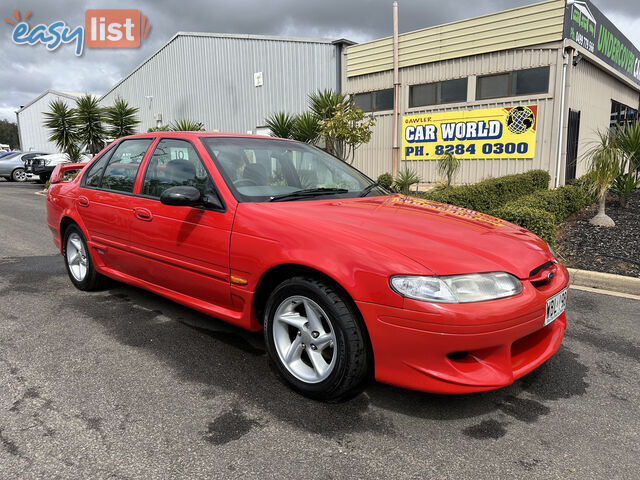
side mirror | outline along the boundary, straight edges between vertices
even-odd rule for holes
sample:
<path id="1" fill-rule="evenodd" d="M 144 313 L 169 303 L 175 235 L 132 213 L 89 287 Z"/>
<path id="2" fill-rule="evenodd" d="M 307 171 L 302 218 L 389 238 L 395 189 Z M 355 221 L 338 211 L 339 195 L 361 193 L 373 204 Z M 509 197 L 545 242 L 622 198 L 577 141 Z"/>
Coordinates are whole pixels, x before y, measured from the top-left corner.
<path id="1" fill-rule="evenodd" d="M 174 186 L 163 191 L 160 197 L 161 204 L 176 206 L 195 206 L 201 204 L 201 196 L 200 192 L 197 188 L 190 186 Z"/>

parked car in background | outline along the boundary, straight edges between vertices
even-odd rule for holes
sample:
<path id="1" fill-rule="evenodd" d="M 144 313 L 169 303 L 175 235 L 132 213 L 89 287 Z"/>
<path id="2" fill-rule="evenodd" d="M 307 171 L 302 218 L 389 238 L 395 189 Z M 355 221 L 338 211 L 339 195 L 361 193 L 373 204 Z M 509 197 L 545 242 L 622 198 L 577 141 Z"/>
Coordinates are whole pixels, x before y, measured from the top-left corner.
<path id="1" fill-rule="evenodd" d="M 7 156 L 11 154 L 19 153 L 23 153 L 19 151 L 0 151 L 0 158 L 6 157 Z"/>
<path id="2" fill-rule="evenodd" d="M 13 152 L 13 153 L 4 157 L 0 158 L 0 177 L 3 177 L 11 181 L 22 182 L 28 180 L 31 175 L 26 172 L 25 167 L 25 162 L 35 157 L 45 154 L 44 152 Z"/>
<path id="3" fill-rule="evenodd" d="M 105 276 L 146 289 L 230 323 L 254 331 L 263 330 L 267 352 L 278 374 L 296 390 L 318 400 L 335 401 L 355 395 L 371 377 L 398 386 L 437 393 L 468 393 L 505 387 L 537 367 L 558 350 L 566 327 L 567 271 L 542 239 L 514 224 L 466 209 L 388 192 L 350 165 L 308 144 L 273 138 L 193 132 L 159 132 L 122 138 L 112 143 L 85 167 L 81 164 L 59 165 L 53 172 L 47 198 L 47 222 L 63 258 L 72 283 L 80 290 L 96 289 Z M 59 181 L 66 171 L 83 168 L 72 181 Z"/>
<path id="4" fill-rule="evenodd" d="M 68 155 L 64 153 L 58 153 L 56 154 L 50 154 L 32 157 L 25 161 L 25 168 L 26 172 L 39 176 L 40 183 L 46 183 L 49 179 L 54 168 L 58 165 L 70 162 Z M 85 163 L 91 160 L 91 156 L 82 154 L 79 163 Z"/>

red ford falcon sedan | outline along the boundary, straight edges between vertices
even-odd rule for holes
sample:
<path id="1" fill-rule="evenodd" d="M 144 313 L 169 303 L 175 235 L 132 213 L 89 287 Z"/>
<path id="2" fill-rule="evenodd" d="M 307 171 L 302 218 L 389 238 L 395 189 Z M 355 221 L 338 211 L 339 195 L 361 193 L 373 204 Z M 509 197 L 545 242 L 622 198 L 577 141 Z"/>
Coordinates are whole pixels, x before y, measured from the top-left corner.
<path id="1" fill-rule="evenodd" d="M 94 290 L 107 277 L 149 290 L 229 323 L 254 331 L 263 330 L 268 356 L 284 380 L 299 393 L 321 400 L 337 401 L 357 394 L 371 377 L 381 382 L 429 392 L 462 393 L 496 389 L 510 384 L 547 360 L 560 346 L 566 325 L 567 272 L 544 241 L 520 227 L 489 216 L 461 208 L 390 193 L 347 164 L 307 144 L 274 138 L 187 132 L 162 132 L 125 137 L 110 144 L 87 165 L 60 165 L 53 174 L 47 200 L 47 223 L 62 254 L 72 283 L 81 290 Z M 65 170 L 83 168 L 71 182 L 60 181 Z"/>

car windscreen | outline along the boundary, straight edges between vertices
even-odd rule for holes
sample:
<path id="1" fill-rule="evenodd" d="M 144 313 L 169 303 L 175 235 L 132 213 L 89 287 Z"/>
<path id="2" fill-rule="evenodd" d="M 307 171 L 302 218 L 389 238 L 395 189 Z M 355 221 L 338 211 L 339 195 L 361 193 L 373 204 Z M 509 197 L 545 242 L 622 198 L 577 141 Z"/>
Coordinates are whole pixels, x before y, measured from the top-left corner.
<path id="1" fill-rule="evenodd" d="M 228 185 L 239 201 L 259 202 L 270 201 L 274 199 L 302 199 L 302 196 L 296 197 L 295 192 L 304 193 L 304 198 L 311 199 L 329 195 L 343 197 L 355 197 L 366 187 L 374 183 L 368 177 L 341 160 L 319 149 L 303 143 L 277 139 L 244 137 L 203 137 L 202 141 Z M 380 190 L 379 194 L 388 192 Z"/>

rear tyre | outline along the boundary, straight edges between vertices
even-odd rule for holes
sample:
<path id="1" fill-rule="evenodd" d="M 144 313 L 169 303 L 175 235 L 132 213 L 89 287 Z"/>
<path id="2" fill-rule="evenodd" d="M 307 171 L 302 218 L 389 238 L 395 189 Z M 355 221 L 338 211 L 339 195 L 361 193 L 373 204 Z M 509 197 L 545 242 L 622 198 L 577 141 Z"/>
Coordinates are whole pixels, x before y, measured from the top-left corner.
<path id="1" fill-rule="evenodd" d="M 296 391 L 308 397 L 321 401 L 338 402 L 351 398 L 361 392 L 368 378 L 369 357 L 365 336 L 360 326 L 359 315 L 354 305 L 344 294 L 328 282 L 311 277 L 298 276 L 288 279 L 277 286 L 268 299 L 265 311 L 264 326 L 265 341 L 270 359 L 277 373 Z"/>
<path id="2" fill-rule="evenodd" d="M 88 291 L 95 290 L 101 287 L 104 283 L 105 278 L 97 272 L 94 266 L 90 255 L 85 237 L 79 227 L 72 225 L 66 229 L 64 236 L 64 247 L 63 254 L 67 271 L 70 279 L 76 288 L 83 291 Z"/>
<path id="3" fill-rule="evenodd" d="M 12 171 L 11 177 L 12 181 L 21 182 L 25 182 L 27 179 L 27 175 L 24 169 L 22 168 L 18 168 Z"/>

